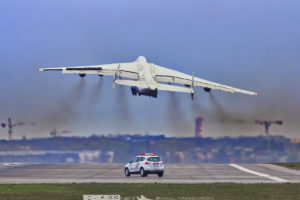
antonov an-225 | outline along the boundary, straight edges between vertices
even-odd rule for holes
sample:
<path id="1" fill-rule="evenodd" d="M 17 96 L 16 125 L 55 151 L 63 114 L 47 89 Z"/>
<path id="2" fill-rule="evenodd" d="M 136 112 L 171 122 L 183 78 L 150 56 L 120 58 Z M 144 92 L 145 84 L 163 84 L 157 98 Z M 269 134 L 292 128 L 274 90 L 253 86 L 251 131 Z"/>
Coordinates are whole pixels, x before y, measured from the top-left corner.
<path id="1" fill-rule="evenodd" d="M 232 93 L 241 93 L 251 95 L 258 95 L 257 93 L 232 87 L 201 79 L 192 75 L 185 74 L 175 70 L 160 66 L 152 63 L 148 63 L 145 57 L 139 56 L 134 62 L 120 63 L 99 65 L 81 66 L 58 67 L 52 68 L 39 68 L 38 71 L 60 71 L 65 74 L 79 74 L 80 77 L 83 77 L 87 74 L 95 74 L 101 76 L 114 76 L 113 87 L 114 88 L 116 84 L 121 85 L 130 86 L 131 88 L 132 95 L 142 95 L 157 98 L 158 91 L 161 90 L 176 92 L 182 92 L 191 94 L 191 98 L 193 99 L 194 93 L 194 87 L 202 87 L 204 91 L 209 92 L 212 90 L 219 90 Z"/>

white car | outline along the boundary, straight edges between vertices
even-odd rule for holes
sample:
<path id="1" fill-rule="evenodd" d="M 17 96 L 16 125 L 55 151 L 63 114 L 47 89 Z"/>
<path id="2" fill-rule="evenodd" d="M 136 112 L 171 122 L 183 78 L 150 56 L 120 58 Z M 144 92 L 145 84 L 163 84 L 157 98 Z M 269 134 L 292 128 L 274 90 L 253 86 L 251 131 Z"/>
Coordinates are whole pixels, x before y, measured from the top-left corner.
<path id="1" fill-rule="evenodd" d="M 144 153 L 139 155 L 134 158 L 128 163 L 124 166 L 124 170 L 125 176 L 129 176 L 132 174 L 139 174 L 143 177 L 145 177 L 149 174 L 156 174 L 159 176 L 157 177 L 162 177 L 164 174 L 164 166 L 162 161 L 159 156 L 154 155 L 156 154 L 150 153 Z"/>

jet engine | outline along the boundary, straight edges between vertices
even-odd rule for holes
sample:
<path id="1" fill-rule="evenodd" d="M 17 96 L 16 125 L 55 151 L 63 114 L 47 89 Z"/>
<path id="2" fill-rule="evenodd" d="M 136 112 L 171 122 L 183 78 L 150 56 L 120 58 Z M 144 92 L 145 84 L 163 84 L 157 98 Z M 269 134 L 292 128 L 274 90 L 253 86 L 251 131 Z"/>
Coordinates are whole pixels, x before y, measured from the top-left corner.
<path id="1" fill-rule="evenodd" d="M 203 88 L 205 92 L 210 92 L 211 90 L 211 88 L 205 87 Z"/>
<path id="2" fill-rule="evenodd" d="M 78 75 L 82 78 L 86 76 L 86 74 L 80 74 Z"/>

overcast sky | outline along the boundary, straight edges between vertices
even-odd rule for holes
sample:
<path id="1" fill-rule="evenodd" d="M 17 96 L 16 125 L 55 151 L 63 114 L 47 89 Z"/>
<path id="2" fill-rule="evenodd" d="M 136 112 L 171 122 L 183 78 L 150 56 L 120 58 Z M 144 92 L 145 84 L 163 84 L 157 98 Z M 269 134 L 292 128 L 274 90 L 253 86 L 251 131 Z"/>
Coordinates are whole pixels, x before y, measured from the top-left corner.
<path id="1" fill-rule="evenodd" d="M 283 120 L 284 126 L 271 126 L 271 133 L 295 137 L 299 137 L 300 105 L 299 89 L 300 59 L 300 0 L 250 0 L 246 1 L 232 0 L 213 1 L 209 0 L 170 1 L 152 0 L 89 1 L 33 0 L 0 0 L 0 66 L 1 70 L 0 89 L 0 121 L 5 122 L 10 115 L 15 122 L 37 122 L 36 126 L 15 127 L 14 138 L 20 138 L 24 133 L 29 137 L 47 137 L 52 128 L 56 127 L 60 130 L 71 130 L 73 135 L 88 136 L 93 133 L 99 134 L 112 133 L 133 133 L 166 134 L 170 136 L 194 136 L 194 116 L 204 116 L 204 136 L 221 136 L 258 135 L 263 133 L 263 127 L 253 124 L 254 119 Z M 50 72 L 38 73 L 35 68 L 42 67 L 89 65 L 132 61 L 142 54 L 148 61 L 187 73 L 195 72 L 198 77 L 240 88 L 259 92 L 261 96 L 257 97 L 237 94 L 231 94 L 215 91 L 212 98 L 200 88 L 196 90 L 197 101 L 192 103 L 188 94 L 173 95 L 166 92 L 160 92 L 158 99 L 131 96 L 130 87 L 111 89 L 112 78 L 108 77 L 101 80 L 96 76 L 87 76 L 83 82 L 78 76 Z M 0 128 L 0 138 L 7 138 L 7 130 Z M 235 123 L 236 119 L 243 119 L 246 123 Z"/>

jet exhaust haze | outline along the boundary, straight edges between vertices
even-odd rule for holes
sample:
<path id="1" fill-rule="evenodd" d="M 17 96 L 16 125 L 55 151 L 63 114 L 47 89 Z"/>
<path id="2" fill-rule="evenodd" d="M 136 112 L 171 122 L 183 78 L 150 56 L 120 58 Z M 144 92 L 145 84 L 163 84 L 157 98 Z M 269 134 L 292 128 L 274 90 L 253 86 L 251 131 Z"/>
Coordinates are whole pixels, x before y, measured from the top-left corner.
<path id="1" fill-rule="evenodd" d="M 65 94 L 62 98 L 57 100 L 57 104 L 55 104 L 55 108 L 45 115 L 39 123 L 43 126 L 48 129 L 52 129 L 54 127 L 70 126 L 76 123 L 76 119 L 77 121 L 80 111 L 77 109 L 79 104 L 83 101 L 85 95 L 86 83 L 84 79 L 81 79 L 77 85 L 68 93 Z"/>
<path id="2" fill-rule="evenodd" d="M 201 100 L 197 94 L 196 92 L 194 95 L 194 99 L 195 100 L 191 101 L 190 108 L 191 108 L 194 115 L 194 117 L 206 115 L 207 113 L 207 112 L 206 108 L 202 105 Z"/>
<path id="3" fill-rule="evenodd" d="M 92 88 L 92 92 L 90 98 L 90 105 L 94 106 L 96 104 L 100 102 L 103 97 L 103 89 L 104 81 L 102 77 L 100 77 L 95 86 Z"/>
<path id="4" fill-rule="evenodd" d="M 214 107 L 214 112 L 213 110 L 214 116 L 212 117 L 217 118 L 218 122 L 225 123 L 235 123 L 237 124 L 250 123 L 249 121 L 239 118 L 232 116 L 235 114 L 230 114 L 228 113 L 220 102 L 212 92 L 209 92 L 209 98 L 211 102 Z"/>
<path id="5" fill-rule="evenodd" d="M 102 77 L 100 77 L 96 82 L 96 84 L 92 86 L 90 90 L 89 91 L 90 94 L 88 94 L 88 101 L 86 107 L 87 107 L 86 111 L 85 116 L 87 123 L 89 123 L 94 120 L 97 121 L 97 124 L 101 124 L 101 123 L 103 119 L 103 113 L 102 113 L 104 93 L 103 91 L 104 85 L 104 81 Z"/>
<path id="6" fill-rule="evenodd" d="M 179 96 L 176 93 L 172 92 L 168 92 L 168 102 L 166 107 L 167 109 L 167 121 L 171 131 L 176 135 L 179 136 L 183 136 L 188 135 L 187 133 L 190 129 L 189 130 L 189 125 L 184 113 L 181 107 L 181 104 Z"/>
<path id="7" fill-rule="evenodd" d="M 122 129 L 122 128 L 126 130 L 130 129 L 132 126 L 132 115 L 130 112 L 130 105 L 126 92 L 126 87 L 122 86 L 117 86 L 116 89 L 116 100 L 115 104 L 116 110 L 117 127 L 118 129 Z"/>

